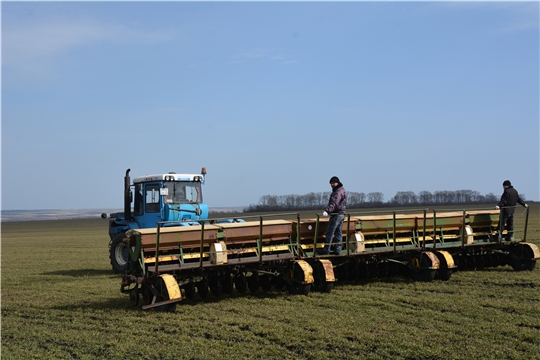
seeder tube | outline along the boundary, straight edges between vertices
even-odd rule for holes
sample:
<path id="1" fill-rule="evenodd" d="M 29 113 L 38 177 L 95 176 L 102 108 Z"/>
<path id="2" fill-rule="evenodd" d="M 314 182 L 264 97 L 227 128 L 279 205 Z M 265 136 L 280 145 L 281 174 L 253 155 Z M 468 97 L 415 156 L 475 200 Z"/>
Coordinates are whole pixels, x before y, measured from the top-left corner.
<path id="1" fill-rule="evenodd" d="M 503 213 L 502 208 L 499 214 L 499 220 L 498 237 L 498 242 L 501 242 L 502 240 L 502 230 L 504 225 L 503 220 Z"/>
<path id="2" fill-rule="evenodd" d="M 263 216 L 260 216 L 259 239 L 258 237 L 257 242 L 257 250 L 259 254 L 259 262 L 263 263 L 262 262 L 262 256 L 263 256 L 262 252 L 262 248 L 263 230 Z"/>
<path id="3" fill-rule="evenodd" d="M 350 255 L 349 244 L 350 246 L 348 239 L 349 241 L 350 235 L 350 214 L 347 214 L 347 224 L 346 241 L 347 244 L 346 251 L 348 257 Z"/>
<path id="4" fill-rule="evenodd" d="M 437 235 L 436 226 L 436 210 L 433 210 L 433 249 L 437 248 L 436 247 L 436 246 L 437 238 L 436 240 Z"/>
<path id="5" fill-rule="evenodd" d="M 155 271 L 156 275 L 158 273 L 159 259 L 159 251 L 160 239 L 160 235 L 161 223 L 158 222 L 157 225 L 156 245 L 156 258 L 155 267 Z"/>
<path id="6" fill-rule="evenodd" d="M 316 214 L 316 220 L 314 236 L 313 243 L 313 258 L 316 258 L 317 252 L 317 238 L 319 227 L 319 222 L 320 218 L 319 214 Z"/>
<path id="7" fill-rule="evenodd" d="M 203 268 L 203 253 L 204 247 L 203 249 L 204 243 L 204 226 L 205 222 L 202 222 L 201 225 L 201 233 L 200 250 L 200 265 L 201 271 Z"/>
<path id="8" fill-rule="evenodd" d="M 397 212 L 393 211 L 393 251 L 396 252 L 396 213 Z"/>
<path id="9" fill-rule="evenodd" d="M 427 217 L 427 211 L 428 210 L 424 209 L 423 214 L 423 240 L 421 248 L 424 250 L 425 250 L 426 239 L 426 235 Z"/>
<path id="10" fill-rule="evenodd" d="M 463 210 L 463 214 L 462 221 L 461 231 L 462 247 L 466 246 L 465 245 L 465 228 L 466 216 L 466 212 L 467 211 Z"/>
<path id="11" fill-rule="evenodd" d="M 297 258 L 300 259 L 301 259 L 301 255 L 300 250 L 301 247 L 300 242 L 300 215 L 301 214 L 297 213 L 297 217 L 296 230 L 297 234 L 296 235 L 296 248 Z"/>

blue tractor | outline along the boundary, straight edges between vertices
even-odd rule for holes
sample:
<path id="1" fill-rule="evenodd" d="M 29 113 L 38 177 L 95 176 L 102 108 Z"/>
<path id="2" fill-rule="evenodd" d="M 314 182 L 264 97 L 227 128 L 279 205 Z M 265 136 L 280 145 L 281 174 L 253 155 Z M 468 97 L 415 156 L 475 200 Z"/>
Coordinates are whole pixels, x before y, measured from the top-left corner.
<path id="1" fill-rule="evenodd" d="M 188 226 L 194 224 L 201 224 L 197 221 L 208 219 L 209 210 L 207 204 L 203 203 L 202 190 L 201 188 L 205 181 L 206 170 L 203 166 L 201 174 L 180 174 L 172 173 L 141 176 L 133 179 L 133 184 L 130 184 L 129 169 L 127 169 L 124 181 L 124 212 L 112 213 L 109 218 L 110 254 L 110 262 L 114 272 L 123 273 L 127 270 L 128 258 L 128 251 L 125 240 L 125 232 L 131 229 L 155 228 L 158 222 L 169 222 L 162 226 Z M 107 218 L 107 214 L 101 214 L 102 218 Z M 133 210 L 130 206 L 133 201 Z"/>

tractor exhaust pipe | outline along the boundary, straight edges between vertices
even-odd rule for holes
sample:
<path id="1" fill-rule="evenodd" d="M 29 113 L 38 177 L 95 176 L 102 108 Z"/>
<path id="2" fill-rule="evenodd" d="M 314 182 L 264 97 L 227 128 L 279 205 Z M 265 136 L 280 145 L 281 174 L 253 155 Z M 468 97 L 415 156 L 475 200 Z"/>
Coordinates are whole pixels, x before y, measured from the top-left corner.
<path id="1" fill-rule="evenodd" d="M 126 169 L 126 174 L 124 180 L 124 216 L 127 221 L 131 220 L 131 200 L 130 183 L 130 179 L 129 175 L 130 169 Z"/>

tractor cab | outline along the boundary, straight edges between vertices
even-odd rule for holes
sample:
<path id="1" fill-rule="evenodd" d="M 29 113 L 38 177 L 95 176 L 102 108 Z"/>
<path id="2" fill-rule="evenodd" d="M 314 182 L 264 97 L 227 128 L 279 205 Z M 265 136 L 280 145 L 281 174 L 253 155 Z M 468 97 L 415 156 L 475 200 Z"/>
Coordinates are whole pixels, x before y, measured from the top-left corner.
<path id="1" fill-rule="evenodd" d="M 131 185 L 129 173 L 131 169 L 127 169 L 124 181 L 124 212 L 110 214 L 109 223 L 109 235 L 112 241 L 118 235 L 122 236 L 128 229 L 155 228 L 159 222 L 166 222 L 161 226 L 187 226 L 200 223 L 198 221 L 208 219 L 209 212 L 207 204 L 203 203 L 202 185 L 205 181 L 206 170 L 203 166 L 201 174 L 179 174 L 173 173 L 149 175 L 136 177 Z M 102 218 L 107 219 L 107 214 L 103 213 Z"/>
<path id="2" fill-rule="evenodd" d="M 208 218 L 208 206 L 203 203 L 202 185 L 204 184 L 204 169 L 202 174 L 178 174 L 174 173 L 150 175 L 134 178 L 132 188 L 129 195 L 134 194 L 133 215 L 133 220 L 138 223 L 140 228 L 145 228 L 156 227 L 158 222 L 179 222 L 172 225 L 189 225 L 190 221 L 204 220 Z"/>

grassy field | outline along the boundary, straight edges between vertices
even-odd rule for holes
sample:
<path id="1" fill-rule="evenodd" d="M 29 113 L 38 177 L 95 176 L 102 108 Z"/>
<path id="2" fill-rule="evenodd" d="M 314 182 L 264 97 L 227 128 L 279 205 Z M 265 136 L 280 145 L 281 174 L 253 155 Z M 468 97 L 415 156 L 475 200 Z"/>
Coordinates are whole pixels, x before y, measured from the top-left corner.
<path id="1" fill-rule="evenodd" d="M 402 278 L 338 283 L 331 293 L 311 293 L 307 296 L 294 296 L 282 291 L 249 293 L 180 302 L 174 314 L 136 309 L 131 306 L 127 295 L 120 293 L 120 276 L 111 273 L 108 256 L 107 222 L 100 219 L 37 221 L 2 223 L 1 256 L 1 321 L 2 359 L 244 359 L 540 359 L 540 264 L 533 271 L 517 272 L 508 266 L 475 271 L 454 273 L 449 281 L 417 282 Z M 527 240 L 540 245 L 540 204 L 532 204 Z"/>

